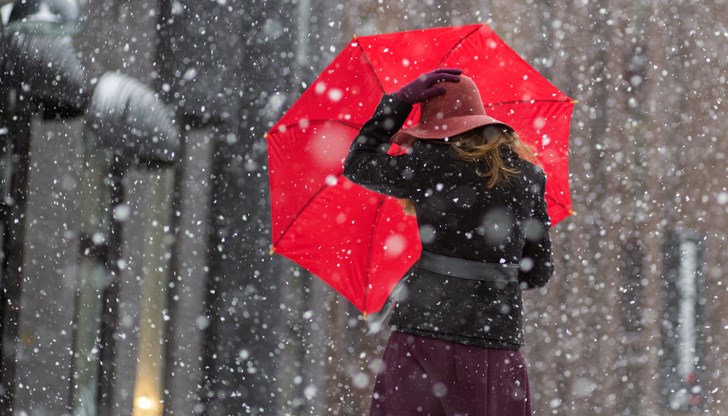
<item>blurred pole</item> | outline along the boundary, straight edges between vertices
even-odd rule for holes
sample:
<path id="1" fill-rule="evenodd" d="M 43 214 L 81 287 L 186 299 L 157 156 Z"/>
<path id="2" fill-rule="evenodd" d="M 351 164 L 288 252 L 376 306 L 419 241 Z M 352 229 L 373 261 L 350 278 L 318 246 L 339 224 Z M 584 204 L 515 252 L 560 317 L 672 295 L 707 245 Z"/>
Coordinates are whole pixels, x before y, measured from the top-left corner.
<path id="1" fill-rule="evenodd" d="M 279 382 L 283 392 L 280 397 L 281 407 L 292 414 L 302 414 L 305 408 L 304 389 L 306 385 L 304 377 L 306 350 L 309 344 L 305 328 L 307 328 L 306 320 L 307 298 L 305 286 L 312 281 L 310 274 L 299 266 L 290 263 L 283 273 L 286 284 L 281 285 L 281 297 L 286 308 L 283 312 L 285 317 L 282 338 L 286 341 L 281 356 L 281 365 L 277 368 Z M 302 82 L 310 83 L 311 79 L 306 79 L 304 68 L 308 65 L 311 8 L 311 0 L 299 0 L 296 11 L 297 17 L 297 27 L 295 39 L 295 64 L 292 68 L 292 77 L 296 86 L 289 95 L 289 100 L 295 100 L 302 91 Z"/>
<path id="2" fill-rule="evenodd" d="M 13 143 L 10 135 L 11 115 L 11 106 L 10 89 L 0 87 L 0 124 L 0 243 L 0 264 L 5 265 L 5 238 L 7 227 L 8 212 L 9 208 L 7 202 L 10 197 L 10 182 L 12 175 L 12 163 Z M 5 267 L 0 268 L 0 415 L 4 410 L 9 411 L 6 406 L 6 397 L 8 386 L 12 386 L 12 381 L 5 372 L 5 354 L 3 350 L 5 334 L 5 313 L 7 302 L 5 295 L 6 279 Z M 4 41 L 0 31 L 0 42 Z M 2 29 L 2 19 L 0 19 L 0 29 Z"/>
<path id="3" fill-rule="evenodd" d="M 0 85 L 0 242 L 5 241 L 5 236 L 7 213 L 7 204 L 6 200 L 9 198 L 10 188 L 12 155 L 12 142 L 9 127 L 11 123 L 11 98 L 9 89 Z M 0 267 L 0 293 L 2 293 L 4 286 L 4 270 Z M 0 244 L 0 265 L 4 260 L 5 256 L 4 245 Z M 0 348 L 2 345 L 2 333 L 0 333 Z M 0 30 L 2 30 L 2 19 L 0 19 Z M 3 42 L 2 35 L 0 31 L 0 42 Z M 4 51 L 0 46 L 0 52 Z M 0 311 L 2 311 L 2 305 L 0 305 Z M 0 390 L 2 390 L 2 384 L 0 384 Z M 0 391 L 0 397 L 2 397 L 2 392 Z M 2 354 L 0 351 L 0 358 Z"/>
<path id="4" fill-rule="evenodd" d="M 5 220 L 7 216 L 7 204 L 5 202 L 9 195 L 9 184 L 11 176 L 11 164 L 12 144 L 5 133 L 0 133 L 0 241 L 4 241 L 5 237 L 5 231 L 6 227 Z M 4 270 L 0 267 L 0 292 L 2 292 L 4 287 Z M 5 256 L 4 247 L 0 246 L 0 263 L 4 262 Z M 7 127 L 3 125 L 0 129 L 7 131 Z"/>
<path id="5" fill-rule="evenodd" d="M 82 184 L 79 207 L 81 240 L 81 252 L 79 261 L 76 302 L 76 315 L 74 327 L 74 357 L 72 371 L 71 405 L 74 415 L 95 415 L 99 413 L 99 391 L 101 383 L 101 348 L 108 351 L 110 347 L 102 342 L 102 317 L 105 311 L 104 304 L 104 293 L 114 280 L 114 270 L 117 266 L 110 256 L 112 250 L 113 210 L 109 205 L 116 182 L 112 174 L 113 151 L 97 147 L 95 134 L 87 132 L 84 138 L 84 168 L 82 174 Z"/>
<path id="6" fill-rule="evenodd" d="M 165 323 L 168 319 L 167 310 L 167 290 L 171 260 L 171 250 L 175 238 L 173 232 L 173 203 L 175 192 L 175 167 L 167 167 L 152 172 L 146 196 L 144 252 L 141 283 L 142 287 L 142 298 L 140 302 L 140 328 L 134 394 L 134 416 L 160 416 L 163 411 L 163 387 L 165 360 Z"/>
<path id="7" fill-rule="evenodd" d="M 302 268 L 296 266 L 300 271 L 299 276 L 293 278 L 292 284 L 300 285 L 300 315 L 302 331 L 300 335 L 301 343 L 297 358 L 301 361 L 302 391 L 298 392 L 306 406 L 303 414 L 312 415 L 326 414 L 339 410 L 339 388 L 344 380 L 338 376 L 346 376 L 336 371 L 340 361 L 339 352 L 347 347 L 345 343 L 336 341 L 344 335 L 344 329 L 336 326 L 334 315 L 338 295 L 325 283 Z M 323 47 L 335 45 L 337 50 L 348 41 L 338 33 L 338 28 L 330 27 L 327 23 L 336 19 L 336 3 L 329 0 L 313 6 L 310 1 L 302 1 L 299 10 L 299 30 L 295 40 L 298 44 L 296 60 L 298 86 L 302 82 L 311 85 L 320 70 L 328 64 L 329 56 L 322 56 Z M 313 15 L 329 15 L 326 20 L 318 19 L 312 22 L 312 6 L 316 8 Z M 297 100 L 302 90 L 298 88 L 290 94 L 291 101 Z"/>
<path id="8" fill-rule="evenodd" d="M 234 414 L 244 409 L 251 414 L 279 414 L 281 388 L 276 377 L 284 348 L 283 340 L 284 320 L 280 291 L 283 281 L 280 263 L 270 255 L 270 215 L 264 134 L 266 127 L 279 117 L 288 92 L 283 89 L 290 84 L 289 59 L 283 51 L 292 51 L 289 8 L 284 1 L 236 2 L 231 9 L 245 10 L 240 15 L 228 17 L 226 11 L 212 10 L 216 19 L 207 21 L 205 28 L 213 32 L 227 27 L 240 35 L 239 49 L 224 52 L 232 43 L 228 40 L 216 42 L 217 55 L 202 58 L 213 64 L 222 56 L 227 62 L 216 63 L 217 70 L 207 72 L 224 81 L 226 67 L 237 71 L 235 80 L 241 99 L 230 98 L 228 106 L 239 104 L 231 119 L 220 124 L 213 150 L 210 217 L 211 225 L 209 244 L 209 275 L 205 305 L 209 322 L 205 335 L 205 414 L 212 415 Z M 230 39 L 229 33 L 218 32 L 219 39 Z M 202 5 L 220 8 L 213 2 L 197 2 Z M 262 33 L 266 38 L 266 42 L 257 42 Z M 200 26 L 196 18 L 193 22 L 195 30 Z M 218 85 L 214 84 L 206 89 L 214 91 Z"/>
<path id="9" fill-rule="evenodd" d="M 108 204 L 111 217 L 110 230 L 108 237 L 108 249 L 105 262 L 110 278 L 109 282 L 102 294 L 103 303 L 101 315 L 100 336 L 100 350 L 99 354 L 100 362 L 99 385 L 98 399 L 100 416 L 107 416 L 113 414 L 113 391 L 116 384 L 115 358 L 116 350 L 116 333 L 118 329 L 119 317 L 119 286 L 120 268 L 119 264 L 122 254 L 122 224 L 128 215 L 128 206 L 124 204 L 124 191 L 122 182 L 126 166 L 115 152 L 108 177 L 109 195 Z"/>
<path id="10" fill-rule="evenodd" d="M 552 27 L 555 15 L 554 0 L 543 0 L 537 3 L 538 12 L 537 14 L 539 26 L 539 41 L 540 45 L 537 49 L 537 53 L 534 60 L 537 69 L 546 79 L 552 79 L 552 60 L 551 56 L 554 52 L 554 32 Z"/>
<path id="11" fill-rule="evenodd" d="M 176 368 L 175 363 L 179 363 L 178 351 L 180 340 L 175 338 L 182 329 L 178 326 L 183 323 L 180 318 L 180 308 L 185 306 L 185 301 L 180 299 L 183 284 L 182 277 L 179 272 L 180 268 L 180 235 L 183 207 L 183 198 L 182 191 L 186 176 L 187 152 L 186 154 L 188 132 L 182 127 L 179 136 L 180 144 L 178 153 L 180 162 L 175 165 L 170 205 L 170 232 L 174 239 L 169 248 L 170 257 L 168 266 L 168 277 L 169 283 L 165 293 L 166 313 L 170 318 L 166 320 L 164 331 L 161 335 L 164 340 L 163 360 L 162 384 L 164 388 L 162 399 L 165 404 L 163 411 L 163 415 L 174 415 L 172 400 L 182 401 L 182 398 L 176 398 L 173 386 Z M 183 118 L 177 114 L 176 119 L 179 125 L 185 125 Z"/>
<path id="12" fill-rule="evenodd" d="M 294 79 L 300 86 L 303 79 L 303 73 L 302 69 L 308 64 L 309 56 L 308 58 L 309 48 L 310 25 L 311 15 L 311 0 L 298 0 L 297 17 L 298 26 L 297 35 L 295 40 L 296 44 L 296 56 L 295 54 L 296 65 L 293 69 L 294 75 Z M 297 96 L 302 91 L 291 91 Z"/>
<path id="13" fill-rule="evenodd" d="M 26 99 L 16 106 L 6 107 L 5 112 L 9 109 L 12 115 L 7 125 L 9 140 L 5 142 L 9 146 L 4 157 L 6 173 L 4 186 L 8 191 L 3 202 L 4 206 L 3 249 L 2 267 L 0 273 L 2 280 L 0 295 L 0 381 L 0 414 L 12 415 L 17 359 L 17 345 L 19 338 L 19 321 L 24 251 L 26 198 L 30 157 L 30 127 L 32 110 L 31 112 Z M 14 89 L 9 93 L 14 97 Z"/>

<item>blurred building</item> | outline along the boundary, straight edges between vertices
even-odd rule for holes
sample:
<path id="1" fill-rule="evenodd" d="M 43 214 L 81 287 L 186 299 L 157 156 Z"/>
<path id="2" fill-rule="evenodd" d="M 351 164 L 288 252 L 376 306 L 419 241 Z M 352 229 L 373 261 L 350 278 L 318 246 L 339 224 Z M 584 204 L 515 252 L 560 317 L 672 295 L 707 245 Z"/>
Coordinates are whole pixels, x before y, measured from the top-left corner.
<path id="1" fill-rule="evenodd" d="M 527 344 L 535 414 L 576 415 L 643 415 L 728 414 L 723 394 L 728 389 L 725 285 L 722 281 L 728 223 L 728 174 L 725 108 L 728 61 L 723 51 L 728 33 L 723 2 L 614 1 L 460 0 L 434 8 L 432 2 L 240 1 L 110 1 L 81 3 L 81 30 L 71 38 L 90 92 L 114 70 L 133 78 L 167 104 L 179 134 L 179 159 L 162 166 L 137 161 L 97 177 L 91 175 L 89 150 L 89 138 L 102 135 L 85 112 L 60 119 L 46 111 L 27 112 L 29 156 L 22 263 L 16 280 L 4 280 L 0 288 L 18 309 L 16 317 L 3 310 L 3 360 L 12 360 L 12 373 L 1 367 L 0 415 L 98 414 L 102 415 L 367 414 L 374 377 L 387 335 L 366 336 L 358 312 L 318 281 L 284 260 L 269 255 L 265 132 L 353 35 L 487 21 L 503 39 L 578 103 L 573 114 L 571 149 L 572 195 L 576 214 L 553 229 L 557 273 L 548 287 L 526 295 Z M 0 132 L 4 156 L 15 132 L 4 94 Z M 103 255 L 103 285 L 89 286 L 82 269 Z M 102 253 L 94 249 L 102 236 L 117 243 Z M 91 232 L 87 225 L 106 222 L 110 228 Z M 90 222 L 93 211 L 107 220 Z M 18 88 L 0 83 L 5 94 Z M 12 188 L 6 174 L 2 190 Z"/>

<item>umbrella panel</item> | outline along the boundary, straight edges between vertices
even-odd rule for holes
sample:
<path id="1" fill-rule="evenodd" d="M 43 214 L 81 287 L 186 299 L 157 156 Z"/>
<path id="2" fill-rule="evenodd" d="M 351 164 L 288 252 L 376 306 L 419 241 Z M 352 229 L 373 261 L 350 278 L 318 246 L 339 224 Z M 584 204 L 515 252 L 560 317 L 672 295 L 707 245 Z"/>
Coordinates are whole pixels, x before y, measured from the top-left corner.
<path id="1" fill-rule="evenodd" d="M 305 128 L 295 127 L 269 136 L 268 145 L 273 237 L 273 242 L 275 246 L 289 226 L 298 218 L 299 214 L 320 192 L 328 184 L 336 183 L 338 177 L 342 171 L 342 162 L 347 153 L 349 144 L 357 134 L 358 130 L 336 122 L 319 122 L 310 124 Z"/>
<path id="2" fill-rule="evenodd" d="M 382 307 L 392 289 L 418 257 L 421 249 L 418 237 L 411 234 L 417 230 L 416 219 L 404 215 L 396 200 L 376 194 L 350 182 L 340 176 L 336 185 L 325 187 L 304 209 L 276 246 L 276 251 L 282 255 L 289 258 L 319 277 L 345 297 L 361 311 L 367 313 L 377 312 Z"/>
<path id="3" fill-rule="evenodd" d="M 362 53 L 356 42 L 352 42 L 346 47 L 305 91 L 302 95 L 270 131 L 270 134 L 281 132 L 285 133 L 286 129 L 298 126 L 304 128 L 311 123 L 322 121 L 336 121 L 360 127 L 372 114 L 382 95 L 382 87 L 366 57 Z"/>
<path id="4" fill-rule="evenodd" d="M 518 132 L 521 139 L 535 150 L 538 163 L 547 174 L 546 191 L 547 209 L 553 225 L 571 215 L 571 202 L 568 178 L 568 136 L 571 112 L 573 104 L 555 101 L 534 103 L 524 102 L 508 103 L 487 108 L 487 113 L 500 120 L 505 120 Z"/>
<path id="5" fill-rule="evenodd" d="M 465 74 L 471 77 L 478 86 L 484 103 L 501 103 L 515 101 L 541 101 L 545 100 L 572 101 L 554 86 L 513 50 L 488 27 L 484 25 L 465 39 L 441 62 L 440 66 L 462 68 Z"/>
<path id="6" fill-rule="evenodd" d="M 470 34 L 478 30 L 482 25 L 467 25 L 468 26 L 438 28 L 359 37 L 356 39 L 386 93 L 394 92 L 424 72 L 429 71 L 441 66 L 444 55 L 433 51 L 450 51 L 459 44 Z"/>

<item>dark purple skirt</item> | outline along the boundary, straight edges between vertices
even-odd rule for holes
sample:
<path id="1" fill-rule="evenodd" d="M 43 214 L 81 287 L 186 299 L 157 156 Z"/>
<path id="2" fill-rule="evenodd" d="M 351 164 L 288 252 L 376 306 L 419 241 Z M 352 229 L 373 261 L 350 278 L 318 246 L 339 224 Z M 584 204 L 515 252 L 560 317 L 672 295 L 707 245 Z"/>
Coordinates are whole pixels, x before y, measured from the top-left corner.
<path id="1" fill-rule="evenodd" d="M 531 416 L 531 405 L 526 364 L 520 352 L 516 350 L 481 348 L 398 332 L 392 332 L 383 357 L 383 370 L 376 378 L 370 416 L 424 415 L 471 416 Z"/>

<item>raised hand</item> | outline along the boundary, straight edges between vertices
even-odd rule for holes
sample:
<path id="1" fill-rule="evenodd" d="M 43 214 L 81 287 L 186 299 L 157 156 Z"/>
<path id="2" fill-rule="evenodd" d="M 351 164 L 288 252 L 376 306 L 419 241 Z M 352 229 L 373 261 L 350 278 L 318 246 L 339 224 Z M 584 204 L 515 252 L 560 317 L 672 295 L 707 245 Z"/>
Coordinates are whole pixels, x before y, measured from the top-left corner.
<path id="1" fill-rule="evenodd" d="M 392 94 L 397 98 L 402 101 L 412 104 L 418 103 L 436 97 L 445 93 L 445 88 L 435 86 L 440 82 L 459 82 L 459 76 L 463 70 L 455 68 L 441 68 L 422 74 L 416 79 L 407 84 L 397 91 Z"/>

